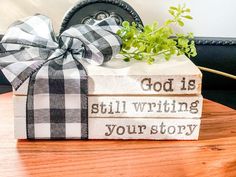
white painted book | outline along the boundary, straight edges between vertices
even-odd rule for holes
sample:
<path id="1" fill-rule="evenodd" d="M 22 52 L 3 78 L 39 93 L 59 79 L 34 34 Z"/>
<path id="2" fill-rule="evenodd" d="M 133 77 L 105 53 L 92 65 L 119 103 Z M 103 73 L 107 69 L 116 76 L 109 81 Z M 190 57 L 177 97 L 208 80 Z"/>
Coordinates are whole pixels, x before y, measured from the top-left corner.
<path id="1" fill-rule="evenodd" d="M 101 118 L 99 117 L 108 118 L 126 118 L 133 117 L 160 118 L 170 117 L 175 118 L 200 118 L 202 114 L 202 109 L 203 99 L 201 95 L 199 96 L 148 96 L 142 95 L 144 96 L 88 96 L 88 116 L 91 118 Z M 26 117 L 26 96 L 13 96 L 14 104 L 14 117 Z M 79 104 L 78 99 L 75 99 L 74 96 L 66 95 L 65 99 L 67 104 L 65 106 L 69 109 L 73 109 L 75 105 Z M 41 102 L 37 102 L 35 109 L 47 109 L 49 104 L 49 100 L 42 95 L 40 98 Z"/>
<path id="2" fill-rule="evenodd" d="M 185 119 L 162 118 L 158 119 L 150 118 L 125 118 L 127 119 L 119 118 L 89 118 L 88 127 L 89 132 L 88 137 L 90 139 L 136 139 L 159 140 L 197 140 L 199 136 L 200 126 L 200 119 Z M 17 118 L 14 119 L 15 129 L 15 138 L 20 139 L 27 139 L 26 128 L 26 121 L 25 117 Z M 35 131 L 38 137 L 35 138 L 42 139 L 50 135 L 50 131 L 46 131 L 49 129 L 44 129 L 43 125 L 39 127 L 35 126 Z M 66 129 L 66 136 L 70 137 L 72 136 L 80 136 L 80 127 L 73 126 Z"/>
<path id="3" fill-rule="evenodd" d="M 202 75 L 199 69 L 185 56 L 175 56 L 170 61 L 166 61 L 162 58 L 157 58 L 157 62 L 151 65 L 144 62 L 135 61 L 128 63 L 119 58 L 113 60 L 102 66 L 96 66 L 82 62 L 87 71 L 88 75 L 88 94 L 91 95 L 131 95 L 129 94 L 138 95 L 142 94 L 147 95 L 179 95 L 192 94 L 201 95 L 201 87 Z M 28 79 L 17 91 L 13 91 L 15 95 L 27 95 Z M 73 73 L 70 74 L 73 76 Z"/>

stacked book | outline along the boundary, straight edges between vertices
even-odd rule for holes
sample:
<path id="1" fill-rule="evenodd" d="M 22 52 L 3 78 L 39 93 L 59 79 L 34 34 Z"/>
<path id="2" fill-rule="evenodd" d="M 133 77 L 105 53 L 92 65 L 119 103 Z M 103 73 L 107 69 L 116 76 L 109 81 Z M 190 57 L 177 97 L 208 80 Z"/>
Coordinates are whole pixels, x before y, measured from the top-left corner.
<path id="1" fill-rule="evenodd" d="M 89 139 L 130 139 L 177 140 L 193 140 L 198 139 L 201 119 L 203 99 L 201 95 L 201 89 L 202 75 L 199 69 L 185 56 L 176 56 L 167 62 L 162 59 L 151 65 L 141 62 L 126 63 L 118 59 L 114 59 L 103 66 L 95 66 L 83 63 L 88 73 L 89 93 L 88 97 L 89 103 Z M 14 91 L 15 129 L 15 137 L 19 139 L 26 139 L 26 102 L 28 81 L 26 82 L 16 91 Z"/>

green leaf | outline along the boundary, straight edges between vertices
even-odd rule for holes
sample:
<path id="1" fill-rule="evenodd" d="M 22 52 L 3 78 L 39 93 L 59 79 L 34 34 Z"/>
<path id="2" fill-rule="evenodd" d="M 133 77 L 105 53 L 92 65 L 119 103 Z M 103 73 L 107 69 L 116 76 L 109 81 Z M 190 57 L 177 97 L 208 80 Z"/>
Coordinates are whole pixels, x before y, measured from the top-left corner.
<path id="1" fill-rule="evenodd" d="M 117 33 L 119 36 L 121 35 L 122 31 L 120 30 L 118 30 Z"/>
<path id="2" fill-rule="evenodd" d="M 138 60 L 142 60 L 142 56 L 138 54 L 135 54 L 134 57 L 134 59 Z"/>
<path id="3" fill-rule="evenodd" d="M 184 16 L 181 17 L 192 20 L 194 18 L 192 16 L 188 15 Z"/>
<path id="4" fill-rule="evenodd" d="M 152 46 L 147 46 L 146 50 L 148 54 L 149 53 L 152 51 Z"/>
<path id="5" fill-rule="evenodd" d="M 170 9 L 174 10 L 178 10 L 177 7 L 171 6 Z"/>
<path id="6" fill-rule="evenodd" d="M 155 60 L 156 59 L 152 57 L 148 57 L 150 58 L 147 58 L 147 63 L 149 64 L 153 64 Z"/>
<path id="7" fill-rule="evenodd" d="M 168 20 L 163 24 L 166 26 L 167 26 L 174 22 L 173 20 Z"/>
<path id="8" fill-rule="evenodd" d="M 177 21 L 180 26 L 183 27 L 184 26 L 184 22 L 181 20 L 179 20 Z"/>
<path id="9" fill-rule="evenodd" d="M 184 11 L 190 13 L 192 11 L 188 8 Z"/>
<path id="10" fill-rule="evenodd" d="M 170 54 L 168 54 L 164 55 L 164 56 L 167 61 L 170 60 L 171 56 Z"/>
<path id="11" fill-rule="evenodd" d="M 171 10 L 169 10 L 169 12 L 173 17 L 175 15 L 175 11 Z"/>
<path id="12" fill-rule="evenodd" d="M 143 45 L 139 47 L 139 51 L 142 52 L 147 48 L 145 47 L 147 46 Z"/>
<path id="13" fill-rule="evenodd" d="M 127 57 L 123 59 L 125 62 L 130 62 L 130 58 Z"/>
<path id="14" fill-rule="evenodd" d="M 132 22 L 132 27 L 137 27 L 137 24 L 134 22 Z"/>
<path id="15" fill-rule="evenodd" d="M 144 28 L 144 32 L 150 33 L 152 30 L 152 29 L 151 25 L 146 25 Z"/>
<path id="16" fill-rule="evenodd" d="M 122 24 L 123 27 L 128 28 L 130 25 L 128 21 L 124 21 Z"/>

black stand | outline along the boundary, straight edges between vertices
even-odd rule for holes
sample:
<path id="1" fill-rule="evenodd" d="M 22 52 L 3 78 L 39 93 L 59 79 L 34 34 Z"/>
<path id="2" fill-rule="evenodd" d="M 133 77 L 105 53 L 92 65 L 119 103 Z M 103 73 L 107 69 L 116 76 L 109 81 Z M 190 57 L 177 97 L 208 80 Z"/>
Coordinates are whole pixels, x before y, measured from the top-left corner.
<path id="1" fill-rule="evenodd" d="M 71 26 L 78 24 L 83 24 L 87 23 L 91 19 L 101 20 L 105 18 L 110 17 L 114 18 L 119 25 L 124 21 L 135 22 L 138 24 L 143 25 L 142 21 L 137 13 L 130 5 L 125 2 L 121 0 L 82 0 L 77 3 L 74 7 L 67 12 L 64 18 L 61 26 L 60 33 L 67 29 Z"/>

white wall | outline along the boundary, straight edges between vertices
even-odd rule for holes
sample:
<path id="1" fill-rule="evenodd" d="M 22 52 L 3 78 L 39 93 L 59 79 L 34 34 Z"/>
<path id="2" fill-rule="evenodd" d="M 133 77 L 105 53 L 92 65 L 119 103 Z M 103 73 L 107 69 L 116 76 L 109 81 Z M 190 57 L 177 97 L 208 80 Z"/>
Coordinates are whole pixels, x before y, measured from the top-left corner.
<path id="1" fill-rule="evenodd" d="M 224 37 L 236 37 L 236 0 L 125 0 L 133 5 L 143 19 L 145 23 L 150 23 L 155 20 L 163 22 L 167 18 L 169 17 L 168 10 L 169 6 L 171 6 L 186 3 L 187 7 L 191 8 L 192 11 L 191 14 L 194 18 L 193 22 L 189 20 L 184 28 L 184 31 L 192 31 L 197 36 L 201 36 Z"/>
<path id="2" fill-rule="evenodd" d="M 186 22 L 186 26 L 182 29 L 185 31 L 189 31 L 194 32 L 195 36 L 201 36 L 224 37 L 236 37 L 236 0 L 125 0 L 129 3 L 136 9 L 145 23 L 150 23 L 156 20 L 162 22 L 169 17 L 168 11 L 168 7 L 172 5 L 177 5 L 180 3 L 186 3 L 187 6 L 191 8 L 194 19 L 195 20 Z M 13 21 L 23 17 L 31 15 L 35 13 L 41 13 L 47 15 L 53 19 L 55 29 L 58 31 L 62 18 L 64 14 L 77 0 L 0 0 L 0 33 L 3 33 L 7 28 Z"/>

